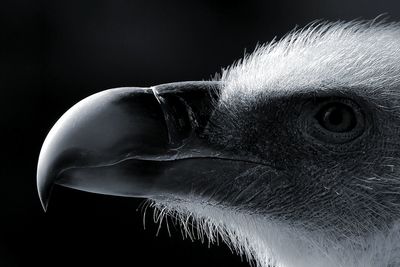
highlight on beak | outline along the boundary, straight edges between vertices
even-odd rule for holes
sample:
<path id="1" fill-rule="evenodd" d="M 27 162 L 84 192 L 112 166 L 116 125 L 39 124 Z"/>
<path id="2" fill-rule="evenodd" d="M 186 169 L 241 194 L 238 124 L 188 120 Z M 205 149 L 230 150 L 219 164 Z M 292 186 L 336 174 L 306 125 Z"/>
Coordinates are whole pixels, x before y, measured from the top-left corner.
<path id="1" fill-rule="evenodd" d="M 48 134 L 41 149 L 37 169 L 37 187 L 42 206 L 46 211 L 52 189 L 55 184 L 90 192 L 122 196 L 147 197 L 165 192 L 173 192 L 177 190 L 185 190 L 183 184 L 190 184 L 190 179 L 194 179 L 192 172 L 194 164 L 199 168 L 207 169 L 210 165 L 217 166 L 216 162 L 211 159 L 200 164 L 190 161 L 176 161 L 183 159 L 217 157 L 221 154 L 215 149 L 209 146 L 199 137 L 199 133 L 204 129 L 213 110 L 213 104 L 218 97 L 220 85 L 216 82 L 184 82 L 161 85 L 149 88 L 119 88 L 107 90 L 90 96 L 76 104 L 59 119 Z"/>

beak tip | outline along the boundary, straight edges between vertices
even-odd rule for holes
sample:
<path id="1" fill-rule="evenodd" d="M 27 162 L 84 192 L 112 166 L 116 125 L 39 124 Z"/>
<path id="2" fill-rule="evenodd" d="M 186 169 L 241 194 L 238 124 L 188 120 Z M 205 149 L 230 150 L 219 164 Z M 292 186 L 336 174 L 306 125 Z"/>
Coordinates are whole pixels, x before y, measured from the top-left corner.
<path id="1" fill-rule="evenodd" d="M 43 198 L 43 195 L 42 197 L 40 193 L 39 192 L 39 196 L 42 207 L 45 213 L 46 211 L 47 213 L 48 203 L 49 203 L 48 198 Z"/>
<path id="2" fill-rule="evenodd" d="M 47 210 L 50 197 L 54 184 L 55 178 L 54 171 L 49 163 L 46 159 L 46 153 L 43 152 L 43 147 L 42 149 L 39 156 L 39 160 L 37 168 L 36 179 L 36 183 L 38 195 L 43 209 L 46 213 Z"/>
<path id="3" fill-rule="evenodd" d="M 48 201 L 43 201 L 41 200 L 42 207 L 45 213 L 46 212 L 47 212 L 48 205 Z"/>
<path id="4" fill-rule="evenodd" d="M 41 204 L 44 211 L 45 213 L 47 210 L 49 201 L 51 192 L 52 190 L 53 185 L 49 185 L 51 186 L 46 186 L 44 187 L 38 186 L 38 193 Z"/>

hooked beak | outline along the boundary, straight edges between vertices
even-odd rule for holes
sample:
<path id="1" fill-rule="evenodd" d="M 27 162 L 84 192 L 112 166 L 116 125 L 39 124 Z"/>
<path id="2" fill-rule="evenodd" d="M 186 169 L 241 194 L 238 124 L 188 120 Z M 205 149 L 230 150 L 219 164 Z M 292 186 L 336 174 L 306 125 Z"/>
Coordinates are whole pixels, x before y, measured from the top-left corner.
<path id="1" fill-rule="evenodd" d="M 216 159 L 226 157 L 219 151 L 208 144 L 202 136 L 218 99 L 220 84 L 216 82 L 184 82 L 161 85 L 149 88 L 119 88 L 107 90 L 90 96 L 76 104 L 61 117 L 53 127 L 44 141 L 39 158 L 37 172 L 37 186 L 42 206 L 46 210 L 53 185 L 57 184 L 75 189 L 102 194 L 138 197 L 147 197 L 190 190 L 196 176 L 206 173 L 213 169 L 224 171 L 224 165 Z"/>

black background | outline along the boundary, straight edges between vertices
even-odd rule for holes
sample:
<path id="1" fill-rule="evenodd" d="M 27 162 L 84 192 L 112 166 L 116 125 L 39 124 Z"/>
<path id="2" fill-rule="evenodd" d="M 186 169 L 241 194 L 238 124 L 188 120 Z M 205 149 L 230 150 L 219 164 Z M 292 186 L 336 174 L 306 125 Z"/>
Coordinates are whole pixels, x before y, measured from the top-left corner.
<path id="1" fill-rule="evenodd" d="M 136 209 L 143 200 L 96 195 L 56 187 L 47 214 L 42 211 L 37 194 L 35 177 L 37 160 L 41 145 L 50 128 L 67 109 L 82 98 L 105 89 L 124 86 L 146 86 L 177 81 L 207 79 L 243 55 L 245 49 L 250 52 L 256 45 L 281 36 L 296 26 L 303 26 L 316 19 L 345 20 L 360 18 L 371 19 L 385 12 L 392 21 L 400 18 L 400 4 L 397 0 L 376 2 L 359 0 L 303 1 L 184 1 L 146 0 L 142 1 L 112 0 L 30 1 L 26 0 L 2 1 L 0 3 L 0 36 L 1 142 L 0 227 L 0 266 L 190 266 L 248 266 L 239 257 L 232 254 L 226 246 L 211 246 L 182 239 L 178 230 L 173 230 L 170 238 L 165 226 L 156 237 L 157 227 L 148 215 L 146 231 L 143 229 L 141 213 Z"/>

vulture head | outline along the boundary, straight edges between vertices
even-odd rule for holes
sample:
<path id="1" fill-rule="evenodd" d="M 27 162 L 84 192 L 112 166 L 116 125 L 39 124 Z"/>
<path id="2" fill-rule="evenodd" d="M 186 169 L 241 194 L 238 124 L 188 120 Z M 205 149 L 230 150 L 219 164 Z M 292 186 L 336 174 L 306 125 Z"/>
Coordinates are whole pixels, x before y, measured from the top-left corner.
<path id="1" fill-rule="evenodd" d="M 400 265 L 400 25 L 395 23 L 359 22 L 317 23 L 290 33 L 280 40 L 258 47 L 254 52 L 226 69 L 216 78 L 210 81 L 184 82 L 160 85 L 148 88 L 129 87 L 106 90 L 90 96 L 76 104 L 61 117 L 48 134 L 40 153 L 37 172 L 37 185 L 41 201 L 45 210 L 54 184 L 94 193 L 120 196 L 146 198 L 161 218 L 168 217 L 180 225 L 184 233 L 194 239 L 208 238 L 212 243 L 220 238 L 237 252 L 260 266 L 299 267 L 312 266 L 391 267 Z"/>

